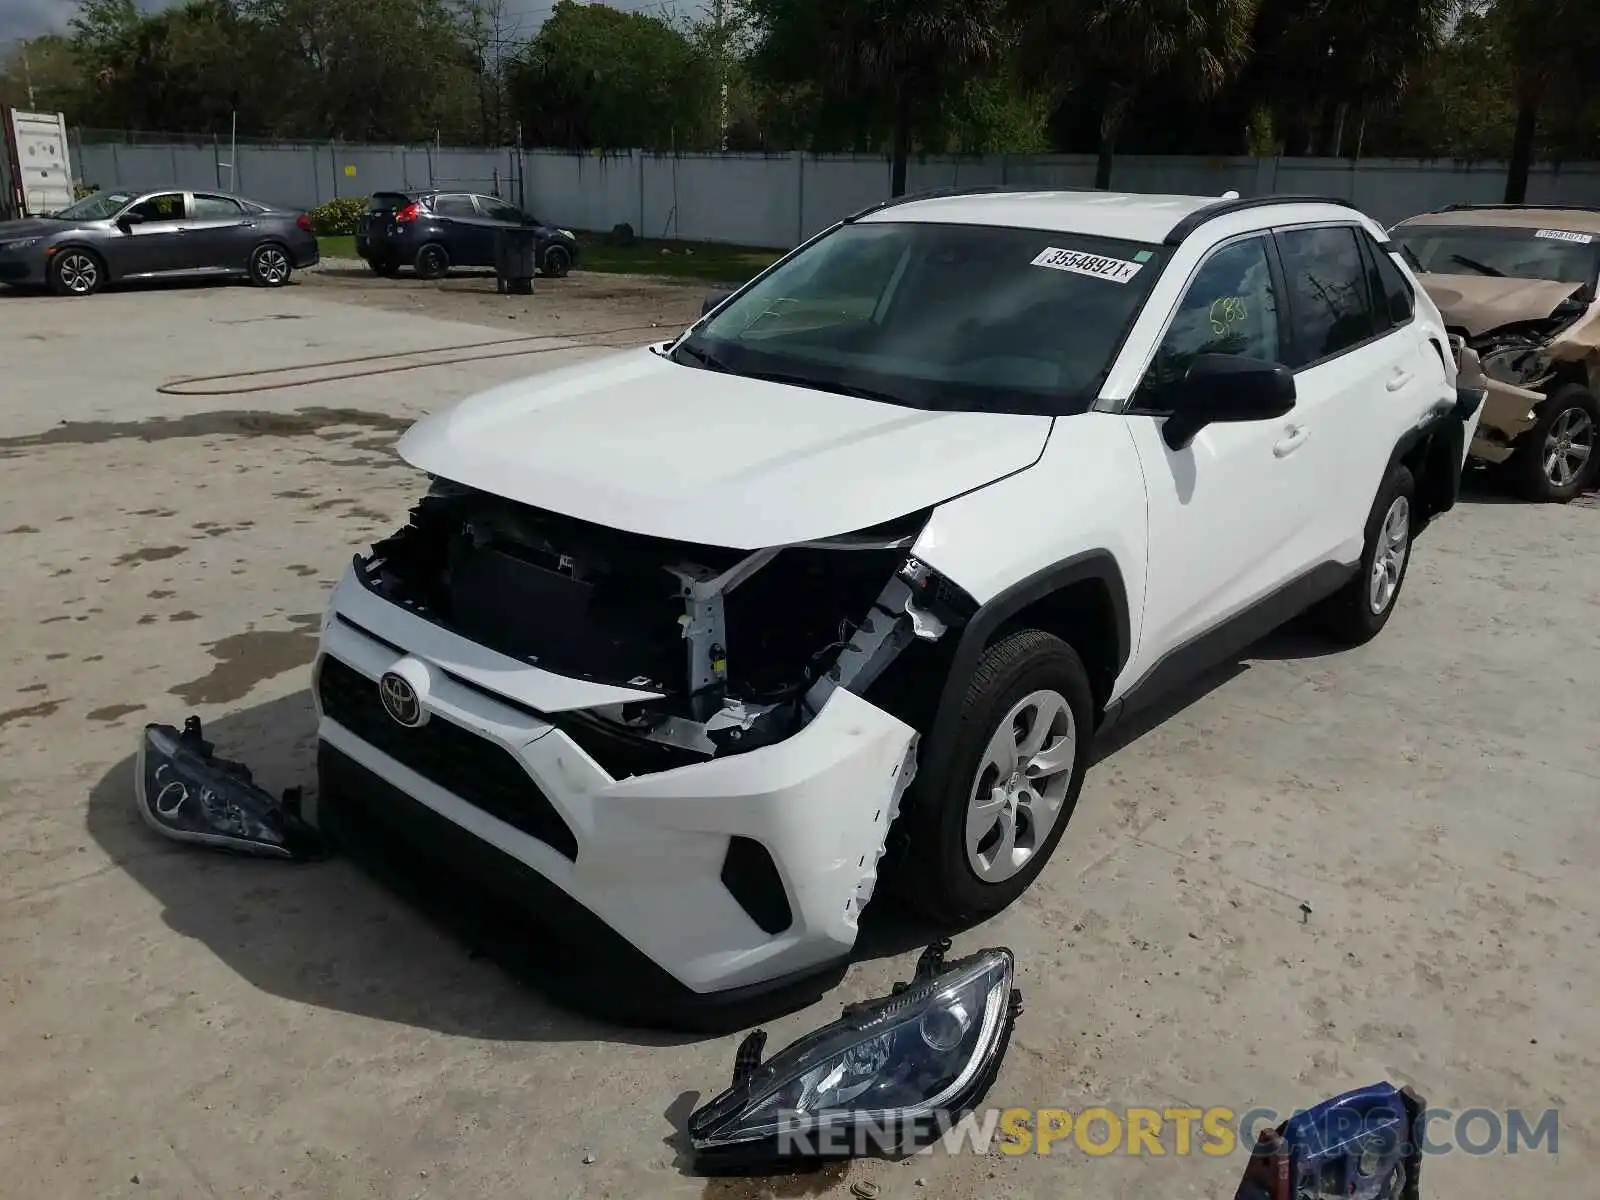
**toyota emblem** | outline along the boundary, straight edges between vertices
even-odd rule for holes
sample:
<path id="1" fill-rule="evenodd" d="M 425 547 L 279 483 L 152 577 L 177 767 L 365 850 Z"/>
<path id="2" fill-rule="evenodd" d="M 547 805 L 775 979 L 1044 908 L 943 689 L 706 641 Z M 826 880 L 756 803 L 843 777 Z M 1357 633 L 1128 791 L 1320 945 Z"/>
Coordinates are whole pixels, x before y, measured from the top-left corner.
<path id="1" fill-rule="evenodd" d="M 396 672 L 386 672 L 379 681 L 380 698 L 385 711 L 397 723 L 410 729 L 422 725 L 424 715 L 423 709 L 415 688 L 404 678 Z"/>

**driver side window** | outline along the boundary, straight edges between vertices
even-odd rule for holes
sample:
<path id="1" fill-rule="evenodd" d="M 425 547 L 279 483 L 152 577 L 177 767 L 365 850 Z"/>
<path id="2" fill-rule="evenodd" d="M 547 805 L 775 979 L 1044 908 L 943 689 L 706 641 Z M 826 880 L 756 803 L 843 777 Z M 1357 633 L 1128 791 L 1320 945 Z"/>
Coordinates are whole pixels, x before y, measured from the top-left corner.
<path id="1" fill-rule="evenodd" d="M 145 222 L 177 221 L 185 218 L 184 199 L 182 193 L 169 193 L 152 196 L 135 205 L 129 210 L 129 214 L 141 218 Z"/>
<path id="2" fill-rule="evenodd" d="M 1195 275 L 1171 322 L 1135 398 L 1138 409 L 1160 410 L 1166 407 L 1161 396 L 1167 386 L 1184 378 L 1195 356 L 1202 354 L 1226 354 L 1274 362 L 1280 361 L 1279 310 L 1264 236 L 1256 236 L 1229 244 L 1214 252 Z"/>

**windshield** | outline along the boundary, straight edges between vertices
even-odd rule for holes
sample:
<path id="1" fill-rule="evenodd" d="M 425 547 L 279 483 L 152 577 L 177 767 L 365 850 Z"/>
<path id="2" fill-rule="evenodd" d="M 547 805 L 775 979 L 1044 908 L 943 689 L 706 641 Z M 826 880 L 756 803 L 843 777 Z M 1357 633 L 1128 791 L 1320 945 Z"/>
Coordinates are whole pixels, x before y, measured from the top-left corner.
<path id="1" fill-rule="evenodd" d="M 1093 403 L 1129 326 L 1166 261 L 1159 246 L 1052 231 L 950 224 L 865 221 L 844 226 L 777 267 L 693 331 L 674 351 L 675 362 L 861 396 L 921 409 L 968 410 L 1054 415 L 1084 411 Z"/>
<path id="2" fill-rule="evenodd" d="M 120 192 L 99 192 L 84 198 L 52 215 L 57 219 L 75 221 L 91 221 L 108 219 L 118 213 L 134 198 L 133 194 Z"/>
<path id="3" fill-rule="evenodd" d="M 1391 240 L 1409 253 L 1417 270 L 1430 273 L 1523 279 L 1578 284 L 1593 284 L 1600 269 L 1600 240 L 1593 234 L 1571 230 L 1440 225 L 1436 226 L 1404 226 L 1392 230 Z"/>

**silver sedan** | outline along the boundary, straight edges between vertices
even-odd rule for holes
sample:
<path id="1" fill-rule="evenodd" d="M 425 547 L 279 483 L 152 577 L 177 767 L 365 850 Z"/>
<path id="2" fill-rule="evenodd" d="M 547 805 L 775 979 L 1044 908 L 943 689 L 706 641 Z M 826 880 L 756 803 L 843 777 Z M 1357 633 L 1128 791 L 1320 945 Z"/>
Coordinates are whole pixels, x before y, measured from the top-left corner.
<path id="1" fill-rule="evenodd" d="M 197 276 L 240 277 L 265 288 L 287 284 L 294 270 L 316 264 L 319 249 L 306 215 L 224 193 L 169 189 L 145 192 L 122 190 L 96 192 L 54 215 L 0 223 L 0 284 L 48 287 L 60 295 L 87 296 L 109 283 Z"/>

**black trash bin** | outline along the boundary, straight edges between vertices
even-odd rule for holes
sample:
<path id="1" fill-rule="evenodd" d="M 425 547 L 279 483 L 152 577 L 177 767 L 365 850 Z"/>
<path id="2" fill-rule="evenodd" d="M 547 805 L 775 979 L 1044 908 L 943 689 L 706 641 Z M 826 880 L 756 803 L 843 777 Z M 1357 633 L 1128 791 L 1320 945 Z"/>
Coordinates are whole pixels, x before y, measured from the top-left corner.
<path id="1" fill-rule="evenodd" d="M 497 274 L 497 290 L 502 294 L 531 295 L 536 271 L 536 253 L 537 231 L 532 227 L 510 227 L 495 230 L 495 263 Z"/>

